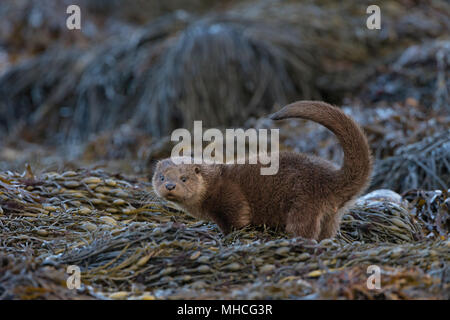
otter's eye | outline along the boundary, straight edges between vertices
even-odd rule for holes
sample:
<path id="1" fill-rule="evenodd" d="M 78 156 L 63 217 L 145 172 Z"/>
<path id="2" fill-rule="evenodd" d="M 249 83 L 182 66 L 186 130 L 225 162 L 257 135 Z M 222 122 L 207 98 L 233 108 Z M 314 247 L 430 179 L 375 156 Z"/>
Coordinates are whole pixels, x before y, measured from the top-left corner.
<path id="1" fill-rule="evenodd" d="M 165 181 L 163 180 L 165 179 L 163 175 L 161 175 L 160 178 L 161 181 Z"/>
<path id="2" fill-rule="evenodd" d="M 182 177 L 179 179 L 183 182 L 186 182 L 187 180 L 187 178 L 186 177 Z"/>

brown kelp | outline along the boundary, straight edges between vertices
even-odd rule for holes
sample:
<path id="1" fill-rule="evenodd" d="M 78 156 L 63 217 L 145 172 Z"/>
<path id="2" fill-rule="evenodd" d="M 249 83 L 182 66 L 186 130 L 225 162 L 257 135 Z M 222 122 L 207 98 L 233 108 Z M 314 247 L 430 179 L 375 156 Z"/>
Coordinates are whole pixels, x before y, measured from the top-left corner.
<path id="1" fill-rule="evenodd" d="M 34 173 L 29 166 L 24 173 L 2 172 L 0 178 L 1 272 L 0 298 L 75 298 L 74 291 L 70 291 L 64 282 L 67 265 L 80 266 L 82 286 L 78 291 L 81 296 L 97 298 L 137 298 L 141 299 L 214 297 L 219 298 L 305 298 L 309 297 L 362 298 L 447 298 L 448 281 L 442 276 L 448 269 L 450 254 L 448 235 L 436 226 L 438 220 L 426 218 L 412 208 L 421 208 L 413 201 L 418 197 L 411 193 L 406 197 L 409 201 L 398 202 L 382 199 L 359 202 L 343 219 L 339 235 L 334 239 L 327 239 L 320 242 L 297 238 L 263 227 L 248 227 L 223 237 L 215 224 L 199 221 L 173 209 L 156 199 L 146 179 L 135 179 L 111 174 L 99 169 Z M 382 270 L 383 290 L 375 292 L 366 289 L 364 273 L 369 265 L 378 265 Z M 442 204 L 448 202 L 448 193 L 440 192 Z M 352 289 L 345 292 L 339 285 L 347 282 Z M 428 210 L 436 211 L 441 206 L 427 206 Z"/>

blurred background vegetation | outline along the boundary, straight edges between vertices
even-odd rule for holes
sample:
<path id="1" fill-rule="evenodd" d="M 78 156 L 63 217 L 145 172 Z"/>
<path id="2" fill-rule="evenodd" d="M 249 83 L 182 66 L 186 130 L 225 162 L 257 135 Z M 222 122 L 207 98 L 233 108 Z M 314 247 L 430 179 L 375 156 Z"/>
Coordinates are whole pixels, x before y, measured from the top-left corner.
<path id="1" fill-rule="evenodd" d="M 374 1 L 332 0 L 161 0 L 0 0 L 0 299 L 133 299 L 177 298 L 266 299 L 449 299 L 450 163 L 450 7 L 448 0 L 379 0 L 381 12 L 381 30 L 368 30 L 366 9 Z M 315 123 L 297 120 L 274 124 L 264 116 L 297 99 L 320 99 L 337 105 L 359 122 L 366 132 L 375 158 L 375 170 L 370 189 L 392 189 L 365 194 L 343 219 L 338 237 L 317 242 L 288 236 L 260 226 L 245 228 L 224 237 L 215 224 L 199 221 L 167 207 L 153 192 L 148 177 L 156 160 L 170 155 L 172 129 L 193 126 L 193 120 L 203 120 L 203 128 L 280 128 L 281 148 L 316 154 L 339 163 L 343 156 L 339 145 L 331 132 Z M 67 265 L 81 265 L 83 290 L 68 290 L 65 284 Z M 383 266 L 382 291 L 366 289 L 367 265 Z M 81 30 L 66 29 L 66 8 L 73 3 L 81 6 Z"/>

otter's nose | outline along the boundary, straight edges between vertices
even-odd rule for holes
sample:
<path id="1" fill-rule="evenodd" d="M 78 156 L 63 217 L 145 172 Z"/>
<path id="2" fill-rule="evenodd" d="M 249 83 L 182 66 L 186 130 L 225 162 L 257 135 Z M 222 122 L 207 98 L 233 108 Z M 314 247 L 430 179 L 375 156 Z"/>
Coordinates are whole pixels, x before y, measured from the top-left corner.
<path id="1" fill-rule="evenodd" d="M 172 190 L 176 187 L 176 184 L 171 183 L 167 183 L 165 186 L 167 190 L 171 191 Z"/>

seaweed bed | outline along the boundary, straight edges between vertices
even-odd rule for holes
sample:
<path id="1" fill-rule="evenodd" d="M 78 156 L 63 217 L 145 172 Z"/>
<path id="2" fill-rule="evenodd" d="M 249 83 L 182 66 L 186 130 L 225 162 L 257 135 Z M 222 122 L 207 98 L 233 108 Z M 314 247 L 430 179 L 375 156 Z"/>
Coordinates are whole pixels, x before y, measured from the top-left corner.
<path id="1" fill-rule="evenodd" d="M 126 11 L 115 7 L 121 1 L 49 0 L 46 7 L 37 0 L 3 0 L 0 5 L 0 60 L 0 299 L 417 299 L 450 299 L 450 36 L 450 4 L 443 0 L 409 1 L 383 0 L 383 29 L 379 31 L 365 29 L 365 9 L 372 1 L 356 1 L 200 0 L 193 6 L 177 0 L 162 3 L 137 0 L 127 0 Z M 170 155 L 171 146 L 168 134 L 176 127 L 189 127 L 195 119 L 203 119 L 205 126 L 269 128 L 276 126 L 264 116 L 285 103 L 300 99 L 319 99 L 338 104 L 365 129 L 376 163 L 369 194 L 361 197 L 343 219 L 338 237 L 317 242 L 291 236 L 264 226 L 244 228 L 223 237 L 215 224 L 199 221 L 175 210 L 154 196 L 148 176 L 155 161 Z M 343 152 L 330 131 L 312 122 L 295 121 L 279 122 L 281 148 L 318 155 L 339 164 Z M 65 16 L 57 15 L 68 2 L 86 4 L 86 33 L 66 32 Z M 381 288 L 372 290 L 367 285 L 372 264 L 381 267 Z M 81 288 L 69 290 L 70 278 L 69 266 L 81 268 Z"/>
<path id="2" fill-rule="evenodd" d="M 448 191 L 410 191 L 400 200 L 393 197 L 374 196 L 360 199 L 350 213 L 344 216 L 338 237 L 317 242 L 299 238 L 290 238 L 282 233 L 262 227 L 237 230 L 224 238 L 214 224 L 197 221 L 166 206 L 154 197 L 149 183 L 144 179 L 133 179 L 117 175 L 111 175 L 100 169 L 42 173 L 36 176 L 29 166 L 24 173 L 4 172 L 0 174 L 0 224 L 3 231 L 0 247 L 0 298 L 7 299 L 105 298 L 118 299 L 214 298 L 229 299 L 246 298 L 255 299 L 306 298 L 389 299 L 426 298 L 449 299 L 450 287 L 449 277 L 450 245 L 448 234 L 450 223 L 450 199 Z M 71 291 L 66 285 L 68 265 L 75 265 L 81 268 L 81 289 Z M 370 264 L 381 267 L 381 289 L 369 290 L 366 283 L 368 277 L 367 268 Z"/>

